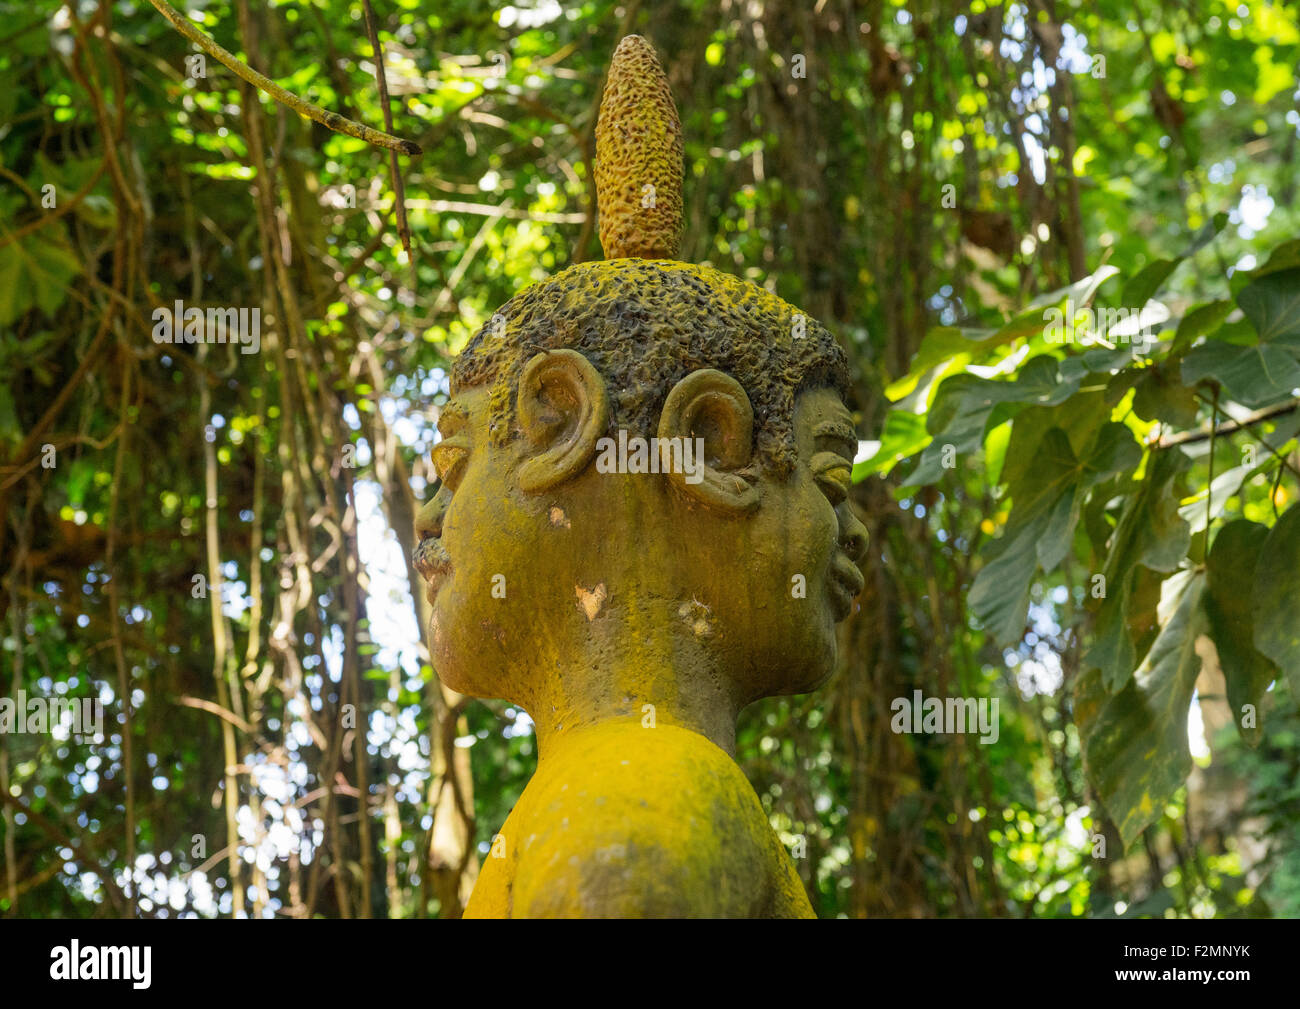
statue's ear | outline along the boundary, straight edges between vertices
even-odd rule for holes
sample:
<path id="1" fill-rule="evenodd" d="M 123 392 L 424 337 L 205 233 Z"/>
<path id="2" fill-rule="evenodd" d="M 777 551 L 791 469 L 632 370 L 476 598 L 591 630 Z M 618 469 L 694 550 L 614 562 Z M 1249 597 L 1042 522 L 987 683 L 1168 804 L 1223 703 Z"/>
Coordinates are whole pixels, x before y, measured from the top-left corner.
<path id="1" fill-rule="evenodd" d="M 609 403 L 604 379 L 583 355 L 570 348 L 538 353 L 525 364 L 518 386 L 517 408 L 520 427 L 532 450 L 518 470 L 519 486 L 526 492 L 535 493 L 559 484 L 583 471 L 595 452 L 598 440 L 604 433 L 608 423 Z"/>
<path id="2" fill-rule="evenodd" d="M 750 464 L 753 450 L 753 411 L 749 399 L 741 385 L 732 377 L 714 369 L 702 369 L 693 372 L 678 382 L 666 398 L 657 434 L 661 444 L 673 438 L 689 439 L 693 451 L 702 443 L 703 452 L 702 467 L 693 473 L 671 468 L 667 475 L 674 485 L 689 496 L 703 503 L 733 513 L 748 513 L 759 504 L 759 488 L 738 472 Z"/>

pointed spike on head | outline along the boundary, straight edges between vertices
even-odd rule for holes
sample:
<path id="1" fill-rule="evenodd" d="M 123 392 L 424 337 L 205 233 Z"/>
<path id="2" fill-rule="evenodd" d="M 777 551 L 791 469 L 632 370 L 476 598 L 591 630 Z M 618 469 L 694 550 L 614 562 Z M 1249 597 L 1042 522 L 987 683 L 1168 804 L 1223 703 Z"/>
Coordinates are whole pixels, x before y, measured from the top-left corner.
<path id="1" fill-rule="evenodd" d="M 620 42 L 613 56 L 601 102 L 596 129 L 596 178 L 600 240 L 607 259 L 631 257 L 677 259 L 683 227 L 683 146 L 681 125 L 666 77 L 652 45 L 641 36 L 629 35 Z"/>

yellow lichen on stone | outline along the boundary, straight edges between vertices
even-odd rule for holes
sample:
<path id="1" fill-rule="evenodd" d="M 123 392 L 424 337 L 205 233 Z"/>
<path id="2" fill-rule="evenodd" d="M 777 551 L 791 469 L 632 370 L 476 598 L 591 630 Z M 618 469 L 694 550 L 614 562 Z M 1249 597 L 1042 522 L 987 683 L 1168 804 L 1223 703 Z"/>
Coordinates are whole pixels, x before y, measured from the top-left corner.
<path id="1" fill-rule="evenodd" d="M 642 36 L 630 35 L 621 40 L 613 58 L 600 107 L 596 131 L 596 178 L 600 238 L 607 260 L 630 257 L 672 259 L 677 257 L 683 226 L 682 171 L 683 157 L 682 129 L 667 80 L 653 48 Z"/>
<path id="2" fill-rule="evenodd" d="M 705 736 L 667 723 L 648 728 L 638 716 L 604 723 L 570 733 L 565 747 L 539 761 L 537 772 L 502 827 L 501 857 L 487 857 L 465 912 L 465 918 L 699 918 L 810 918 L 815 917 L 794 863 L 770 825 L 759 798 L 736 763 Z"/>

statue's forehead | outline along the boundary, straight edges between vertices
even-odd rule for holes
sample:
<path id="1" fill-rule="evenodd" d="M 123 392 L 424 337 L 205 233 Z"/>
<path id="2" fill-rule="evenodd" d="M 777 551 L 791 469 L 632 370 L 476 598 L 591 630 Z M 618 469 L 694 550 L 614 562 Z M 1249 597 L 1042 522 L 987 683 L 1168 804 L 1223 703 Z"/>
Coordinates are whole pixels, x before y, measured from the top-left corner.
<path id="1" fill-rule="evenodd" d="M 800 435 L 815 440 L 831 441 L 848 450 L 851 455 L 856 454 L 857 435 L 851 414 L 837 391 L 830 387 L 818 387 L 801 392 L 796 401 L 796 423 Z"/>
<path id="2" fill-rule="evenodd" d="M 815 424 L 848 423 L 849 430 L 853 428 L 851 414 L 837 389 L 828 385 L 818 385 L 798 391 L 795 402 L 796 412 L 809 419 Z"/>

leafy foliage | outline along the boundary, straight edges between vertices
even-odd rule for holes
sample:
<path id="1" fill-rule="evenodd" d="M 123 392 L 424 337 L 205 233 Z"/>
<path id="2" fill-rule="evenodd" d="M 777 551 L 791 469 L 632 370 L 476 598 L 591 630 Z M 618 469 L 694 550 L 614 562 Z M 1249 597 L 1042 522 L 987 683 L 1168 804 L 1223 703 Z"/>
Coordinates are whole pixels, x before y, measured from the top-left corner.
<path id="1" fill-rule="evenodd" d="M 1087 574 L 1096 611 L 1077 630 L 1089 642 L 1076 692 L 1076 715 L 1089 777 L 1126 843 L 1157 819 L 1193 767 L 1186 738 L 1187 714 L 1207 652 L 1222 670 L 1247 743 L 1257 742 L 1256 713 L 1278 669 L 1294 670 L 1300 646 L 1300 604 L 1295 585 L 1300 562 L 1300 506 L 1293 505 L 1273 528 L 1242 518 L 1221 528 L 1206 559 L 1211 524 L 1232 499 L 1245 509 L 1247 479 L 1271 486 L 1274 506 L 1286 499 L 1278 486 L 1296 442 L 1300 349 L 1294 343 L 1300 272 L 1287 266 L 1289 247 L 1282 247 L 1237 290 L 1237 311 L 1199 307 L 1177 320 L 1165 311 L 1159 334 L 1122 326 L 1147 311 L 1179 260 L 1156 260 L 1122 285 L 1119 305 L 1071 312 L 1054 341 L 1049 308 L 1039 331 L 1017 329 L 1011 339 L 983 340 L 973 347 L 950 344 L 942 328 L 923 344 L 913 371 L 946 372 L 951 360 L 1000 367 L 1005 379 L 951 373 L 896 412 L 925 415 L 931 438 L 905 482 L 934 484 L 956 460 L 985 449 L 996 428 L 1010 424 L 999 482 L 1011 506 L 999 535 L 985 545 L 968 601 L 973 613 L 1001 645 L 1016 645 L 1025 634 L 1031 587 L 1070 558 Z M 1242 463 L 1213 478 L 1214 440 L 1223 414 L 1238 416 L 1231 434 L 1256 438 L 1268 452 L 1259 463 L 1252 443 Z M 1208 486 L 1184 495 L 1192 462 L 1179 435 L 1198 432 L 1203 403 L 1209 406 Z M 1139 595 L 1163 580 L 1156 620 L 1152 626 Z M 1115 272 L 1088 283 L 1089 295 L 1102 299 Z M 1119 324 L 1099 329 L 1094 319 L 1119 317 Z M 1075 536 L 1086 511 L 1086 535 Z"/>

